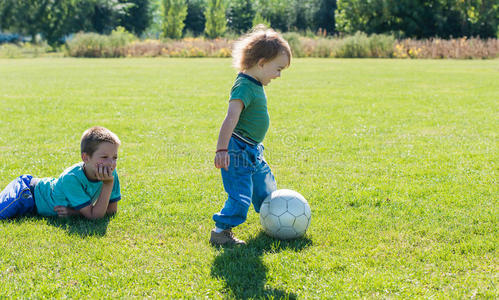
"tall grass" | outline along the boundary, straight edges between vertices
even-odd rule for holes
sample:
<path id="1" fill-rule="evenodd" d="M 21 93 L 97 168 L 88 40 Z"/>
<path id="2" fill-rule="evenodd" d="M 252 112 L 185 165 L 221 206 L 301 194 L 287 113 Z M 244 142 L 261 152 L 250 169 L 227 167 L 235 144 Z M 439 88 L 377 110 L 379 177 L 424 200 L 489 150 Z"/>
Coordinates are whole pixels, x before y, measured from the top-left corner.
<path id="1" fill-rule="evenodd" d="M 492 39 L 464 38 L 447 40 L 435 38 L 436 39 L 421 40 L 407 39 L 399 41 L 395 44 L 394 56 L 400 58 L 430 58 L 434 59 L 443 58 L 466 59 L 480 58 L 484 59 L 491 58 L 495 58 L 499 56 L 499 39 Z"/>
<path id="2" fill-rule="evenodd" d="M 47 56 L 48 54 L 56 56 L 61 56 L 61 53 L 54 52 L 52 48 L 48 44 L 44 43 L 38 44 L 28 43 L 24 43 L 10 43 L 0 44 L 0 58 L 24 58 L 29 57 L 31 58 L 43 56 Z"/>
<path id="3" fill-rule="evenodd" d="M 230 57 L 231 53 L 231 47 L 232 41 L 225 39 L 218 39 L 210 40 L 202 38 L 186 38 L 182 40 L 152 40 L 136 41 L 125 46 L 123 50 L 126 55 L 134 57 L 141 56 L 155 57 L 159 56 L 168 57 Z"/>
<path id="4" fill-rule="evenodd" d="M 113 31 L 109 36 L 95 33 L 79 33 L 72 39 L 67 42 L 67 55 L 75 57 L 123 57 L 126 53 L 124 48 L 136 39 L 133 35 L 127 32 L 123 28 L 119 28 Z"/>
<path id="5" fill-rule="evenodd" d="M 375 34 L 369 35 L 359 32 L 351 36 L 341 37 L 328 37 L 324 34 L 314 35 L 310 33 L 301 34 L 293 32 L 283 33 L 285 38 L 290 44 L 294 57 L 341 58 L 424 58 L 439 59 L 443 58 L 460 59 L 491 59 L 499 57 L 499 39 L 492 39 L 464 38 L 447 40 L 439 39 L 418 40 L 410 39 L 396 40 L 392 35 Z M 102 35 L 94 33 L 79 33 L 66 43 L 66 55 L 74 57 L 230 57 L 232 45 L 237 36 L 229 35 L 225 38 L 209 39 L 202 37 L 189 37 L 179 40 L 168 39 L 160 40 L 141 40 L 119 27 L 109 35 Z M 18 46 L 8 45 L 0 46 L 0 57 L 28 57 L 44 55 L 47 51 L 42 47 L 29 44 Z"/>

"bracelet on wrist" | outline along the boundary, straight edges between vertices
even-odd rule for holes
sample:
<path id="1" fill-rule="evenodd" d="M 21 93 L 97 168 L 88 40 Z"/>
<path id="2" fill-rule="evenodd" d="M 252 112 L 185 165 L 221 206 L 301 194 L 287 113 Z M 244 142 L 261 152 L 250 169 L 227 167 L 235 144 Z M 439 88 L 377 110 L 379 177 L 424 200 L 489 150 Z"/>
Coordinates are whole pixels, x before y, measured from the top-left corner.
<path id="1" fill-rule="evenodd" d="M 228 149 L 219 149 L 215 151 L 217 152 L 215 153 L 224 152 L 228 152 Z"/>

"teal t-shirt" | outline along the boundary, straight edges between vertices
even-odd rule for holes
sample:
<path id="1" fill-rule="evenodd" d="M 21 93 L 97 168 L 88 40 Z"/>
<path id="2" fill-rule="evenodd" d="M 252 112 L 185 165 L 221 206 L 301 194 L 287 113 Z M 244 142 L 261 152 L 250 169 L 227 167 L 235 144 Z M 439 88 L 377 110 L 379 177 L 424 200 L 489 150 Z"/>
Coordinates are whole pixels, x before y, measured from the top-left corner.
<path id="1" fill-rule="evenodd" d="M 78 210 L 91 204 L 95 204 L 100 194 L 102 187 L 102 181 L 92 181 L 87 178 L 83 170 L 83 161 L 68 168 L 57 178 L 42 178 L 37 184 L 34 191 L 35 195 L 35 201 L 38 214 L 46 216 L 55 216 L 58 214 L 54 211 L 54 207 L 59 205 L 69 207 Z M 114 180 L 114 184 L 110 198 L 110 202 L 115 202 L 121 200 L 120 186 L 116 168 L 113 172 Z"/>
<path id="2" fill-rule="evenodd" d="M 231 90 L 229 101 L 237 99 L 241 100 L 244 104 L 244 108 L 241 113 L 237 124 L 234 130 L 237 133 L 259 143 L 263 141 L 270 124 L 270 120 L 267 108 L 267 100 L 264 89 L 261 83 L 254 78 L 242 73 L 239 73 Z"/>

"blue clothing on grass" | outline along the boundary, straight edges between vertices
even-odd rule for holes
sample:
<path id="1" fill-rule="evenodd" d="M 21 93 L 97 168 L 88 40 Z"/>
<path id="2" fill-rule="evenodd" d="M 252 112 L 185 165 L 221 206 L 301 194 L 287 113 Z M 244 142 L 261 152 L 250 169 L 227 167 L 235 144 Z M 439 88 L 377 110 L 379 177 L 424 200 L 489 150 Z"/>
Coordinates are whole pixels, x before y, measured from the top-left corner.
<path id="1" fill-rule="evenodd" d="M 83 169 L 83 161 L 68 168 L 57 178 L 34 178 L 30 175 L 22 175 L 11 182 L 0 194 L 0 219 L 3 219 L 26 214 L 30 212 L 36 212 L 41 215 L 46 216 L 58 216 L 54 209 L 55 206 L 63 206 L 72 208 L 78 210 L 89 205 L 93 204 L 97 201 L 102 189 L 103 181 L 97 181 L 89 180 L 86 176 Z M 121 200 L 120 185 L 116 169 L 113 171 L 114 181 L 109 203 Z M 36 185 L 32 184 L 36 180 Z"/>
<path id="2" fill-rule="evenodd" d="M 34 176 L 28 175 L 23 175 L 10 182 L 7 186 L 0 194 L 0 219 L 6 219 L 18 215 L 22 215 L 30 213 L 35 210 L 35 203 L 33 197 L 32 191 L 30 189 L 30 183 Z"/>
<path id="3" fill-rule="evenodd" d="M 263 200 L 271 193 L 276 190 L 276 182 L 270 168 L 263 157 L 264 146 L 260 143 L 252 145 L 233 135 L 229 141 L 228 150 L 230 158 L 230 163 L 227 172 L 223 167 L 221 171 L 224 188 L 228 195 L 227 199 L 224 206 L 220 212 L 213 215 L 216 227 L 223 229 L 229 229 L 245 222 L 250 205 L 253 204 L 255 211 L 259 212 Z"/>

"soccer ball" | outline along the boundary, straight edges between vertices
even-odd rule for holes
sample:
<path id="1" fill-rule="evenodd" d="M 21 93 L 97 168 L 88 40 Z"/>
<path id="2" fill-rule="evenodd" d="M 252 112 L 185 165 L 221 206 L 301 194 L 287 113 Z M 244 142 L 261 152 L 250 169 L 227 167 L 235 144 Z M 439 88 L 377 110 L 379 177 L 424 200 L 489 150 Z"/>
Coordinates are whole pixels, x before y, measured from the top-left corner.
<path id="1" fill-rule="evenodd" d="M 311 211 L 307 201 L 302 195 L 292 190 L 284 189 L 273 191 L 265 200 L 264 200 L 260 209 L 260 221 L 266 233 L 273 237 L 284 240 L 297 238 L 304 235 L 311 221 Z"/>

